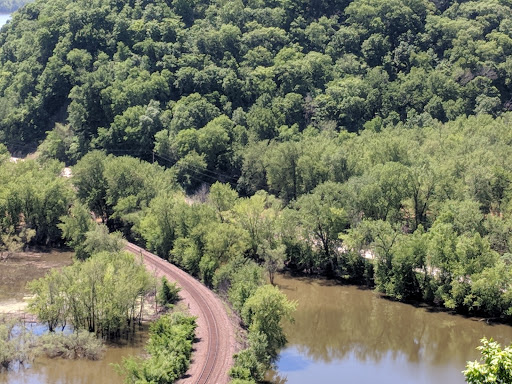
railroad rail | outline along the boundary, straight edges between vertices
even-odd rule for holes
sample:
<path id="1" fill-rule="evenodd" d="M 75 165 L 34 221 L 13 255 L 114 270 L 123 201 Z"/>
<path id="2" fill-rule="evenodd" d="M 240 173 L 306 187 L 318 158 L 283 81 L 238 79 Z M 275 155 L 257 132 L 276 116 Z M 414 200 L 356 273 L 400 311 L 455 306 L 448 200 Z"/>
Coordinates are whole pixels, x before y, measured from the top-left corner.
<path id="1" fill-rule="evenodd" d="M 152 269 L 159 274 L 174 280 L 182 289 L 180 294 L 188 304 L 192 314 L 198 317 L 198 333 L 201 337 L 201 343 L 195 345 L 195 357 L 187 374 L 187 376 L 179 382 L 200 384 L 213 383 L 217 384 L 229 382 L 227 371 L 232 365 L 231 357 L 234 352 L 235 345 L 233 328 L 222 303 L 207 287 L 187 273 L 159 257 L 132 243 L 127 243 L 126 250 L 142 258 L 147 268 Z"/>

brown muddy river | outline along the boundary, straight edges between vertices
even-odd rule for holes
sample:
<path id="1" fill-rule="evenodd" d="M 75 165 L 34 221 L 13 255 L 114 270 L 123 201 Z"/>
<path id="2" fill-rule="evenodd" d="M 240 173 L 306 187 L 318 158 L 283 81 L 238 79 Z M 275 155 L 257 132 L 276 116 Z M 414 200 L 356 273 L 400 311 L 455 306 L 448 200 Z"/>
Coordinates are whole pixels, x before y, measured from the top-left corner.
<path id="1" fill-rule="evenodd" d="M 289 299 L 299 301 L 294 324 L 284 326 L 289 343 L 281 352 L 273 382 L 294 384 L 311 383 L 366 383 L 395 384 L 399 383 L 416 384 L 463 384 L 466 380 L 461 372 L 465 367 L 466 361 L 479 359 L 479 352 L 475 349 L 482 337 L 493 338 L 503 345 L 512 343 L 512 327 L 504 325 L 487 325 L 485 321 L 436 311 L 432 309 L 394 302 L 381 297 L 375 292 L 352 286 L 339 286 L 328 281 L 304 278 L 293 278 L 281 275 L 276 278 L 276 282 Z"/>
<path id="2" fill-rule="evenodd" d="M 98 361 L 37 358 L 29 368 L 20 370 L 0 373 L 0 384 L 100 384 L 104 383 L 113 384 L 123 384 L 123 377 L 117 373 L 112 364 L 120 364 L 124 357 L 141 354 L 147 337 L 147 331 L 137 332 L 134 340 L 123 344 L 110 344 L 107 349 L 104 358 Z"/>
<path id="3" fill-rule="evenodd" d="M 115 370 L 112 364 L 118 364 L 122 362 L 123 357 L 142 354 L 144 345 L 147 338 L 147 326 L 146 330 L 138 331 L 134 339 L 128 342 L 113 344 L 108 345 L 104 358 L 98 361 L 37 358 L 29 368 L 16 371 L 0 372 L 0 384 L 123 384 L 123 379 Z M 72 253 L 53 250 L 49 252 L 27 252 L 10 258 L 6 261 L 0 262 L 0 317 L 2 312 L 8 312 L 16 314 L 23 308 L 23 299 L 28 294 L 26 283 L 33 279 L 41 277 L 52 268 L 58 268 L 72 263 Z M 32 326 L 34 334 L 38 334 L 44 331 L 44 327 L 36 324 Z"/>
<path id="4" fill-rule="evenodd" d="M 4 307 L 6 302 L 21 302 L 28 292 L 26 288 L 27 282 L 44 276 L 50 269 L 63 267 L 72 264 L 73 253 L 57 250 L 52 250 L 47 252 L 25 252 L 11 256 L 5 260 L 0 261 L 0 306 Z"/>

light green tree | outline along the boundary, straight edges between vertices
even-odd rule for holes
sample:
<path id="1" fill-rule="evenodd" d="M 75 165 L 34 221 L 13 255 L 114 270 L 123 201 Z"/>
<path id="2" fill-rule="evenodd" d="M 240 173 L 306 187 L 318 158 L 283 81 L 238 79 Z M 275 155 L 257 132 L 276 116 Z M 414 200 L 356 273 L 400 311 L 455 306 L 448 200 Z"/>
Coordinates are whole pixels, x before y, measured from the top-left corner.
<path id="1" fill-rule="evenodd" d="M 476 348 L 482 352 L 482 364 L 476 361 L 467 363 L 466 368 L 463 372 L 468 384 L 507 383 L 512 383 L 512 346 L 502 349 L 500 345 L 491 339 L 489 341 L 484 337 L 481 341 L 482 345 Z"/>
<path id="2" fill-rule="evenodd" d="M 294 321 L 292 315 L 296 307 L 296 302 L 288 301 L 286 297 L 278 288 L 271 285 L 265 285 L 258 288 L 250 298 L 245 303 L 242 309 L 242 317 L 244 321 L 249 327 L 250 332 L 260 332 L 267 336 L 267 354 L 272 357 L 276 357 L 279 349 L 285 345 L 286 339 L 281 324 L 282 320 Z"/>
<path id="3" fill-rule="evenodd" d="M 89 231 L 85 233 L 85 239 L 83 242 L 83 256 L 86 257 L 102 252 L 120 252 L 124 247 L 126 242 L 120 232 L 116 232 L 110 233 L 106 225 L 100 224 L 92 227 Z"/>
<path id="4" fill-rule="evenodd" d="M 58 226 L 62 232 L 62 237 L 66 240 L 66 244 L 74 249 L 76 258 L 80 259 L 84 259 L 88 256 L 84 249 L 84 244 L 87 238 L 86 234 L 93 229 L 94 223 L 87 207 L 77 201 L 71 208 L 67 216 L 60 217 L 61 222 Z"/>
<path id="5" fill-rule="evenodd" d="M 318 260 L 317 265 L 331 274 L 335 272 L 337 264 L 335 257 L 338 246 L 341 245 L 338 235 L 348 227 L 348 219 L 343 206 L 343 196 L 341 192 L 341 184 L 332 182 L 326 182 L 318 186 L 309 194 L 301 196 L 297 201 L 295 205 L 297 209 L 297 223 L 301 229 L 303 238 L 312 245 L 312 248 L 317 250 Z"/>
<path id="6" fill-rule="evenodd" d="M 237 192 L 231 188 L 229 184 L 223 184 L 219 182 L 215 182 L 210 188 L 208 201 L 214 207 L 217 214 L 221 221 L 221 222 L 225 222 L 225 216 L 227 211 L 231 210 L 235 204 L 238 198 Z"/>
<path id="7" fill-rule="evenodd" d="M 65 294 L 62 290 L 63 284 L 63 278 L 60 272 L 54 269 L 46 277 L 30 282 L 28 286 L 31 291 L 35 296 L 29 303 L 29 310 L 37 314 L 38 320 L 48 325 L 49 332 L 53 332 L 59 324 L 65 326 L 67 314 L 68 316 Z"/>
<path id="8" fill-rule="evenodd" d="M 87 207 L 103 220 L 107 218 L 110 213 L 106 201 L 106 194 L 107 184 L 104 175 L 104 163 L 106 156 L 103 152 L 97 151 L 93 151 L 84 156 L 72 169 L 73 176 L 72 181 L 73 185 L 77 188 L 77 195 L 80 200 L 87 205 Z"/>

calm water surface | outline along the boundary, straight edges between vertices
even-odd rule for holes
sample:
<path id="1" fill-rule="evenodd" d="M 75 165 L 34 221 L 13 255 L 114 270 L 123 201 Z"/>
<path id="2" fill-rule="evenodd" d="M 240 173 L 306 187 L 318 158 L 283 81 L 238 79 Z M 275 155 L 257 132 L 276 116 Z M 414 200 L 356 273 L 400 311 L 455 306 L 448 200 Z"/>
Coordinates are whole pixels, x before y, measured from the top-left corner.
<path id="1" fill-rule="evenodd" d="M 118 364 L 122 362 L 123 358 L 133 355 L 139 355 L 143 353 L 143 347 L 147 338 L 147 331 L 141 331 L 136 334 L 136 338 L 132 342 L 121 344 L 112 344 L 108 347 L 104 358 L 98 361 L 53 359 L 41 358 L 37 359 L 31 367 L 14 372 L 13 371 L 0 373 L 0 384 L 6 384 L 104 384 L 123 384 L 123 377 L 117 373 L 111 364 Z"/>
<path id="2" fill-rule="evenodd" d="M 340 286 L 324 280 L 278 276 L 276 282 L 288 298 L 299 301 L 294 324 L 284 326 L 289 343 L 280 353 L 277 369 L 272 378 L 275 383 L 299 384 L 304 383 L 368 383 L 392 384 L 402 383 L 421 384 L 428 383 L 464 384 L 463 370 L 467 360 L 479 359 L 479 352 L 475 349 L 483 336 L 492 337 L 503 345 L 512 343 L 512 327 L 504 325 L 488 325 L 483 321 L 440 312 L 427 308 L 398 303 L 381 298 L 377 293 L 352 286 Z"/>

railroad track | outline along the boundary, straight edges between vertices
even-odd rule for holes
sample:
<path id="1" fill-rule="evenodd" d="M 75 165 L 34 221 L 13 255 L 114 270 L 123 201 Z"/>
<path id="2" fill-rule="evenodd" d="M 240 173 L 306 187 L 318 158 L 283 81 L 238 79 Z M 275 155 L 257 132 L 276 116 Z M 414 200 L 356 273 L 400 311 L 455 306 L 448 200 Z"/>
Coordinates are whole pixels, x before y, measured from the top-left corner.
<path id="1" fill-rule="evenodd" d="M 228 382 L 227 373 L 229 367 L 221 367 L 231 360 L 229 355 L 227 361 L 225 355 L 219 359 L 219 354 L 226 355 L 225 346 L 221 346 L 221 336 L 231 337 L 232 333 L 228 332 L 228 335 L 221 335 L 219 330 L 226 330 L 219 326 L 218 313 L 213 310 L 207 298 L 211 298 L 212 293 L 208 288 L 188 274 L 175 266 L 155 255 L 131 243 L 127 243 L 126 250 L 138 256 L 142 257 L 146 265 L 155 268 L 155 270 L 177 282 L 180 287 L 196 302 L 199 313 L 195 313 L 198 317 L 202 317 L 206 336 L 206 351 L 202 353 L 205 357 L 200 369 L 195 369 L 190 376 L 183 380 L 182 382 L 199 384 Z M 215 298 L 219 302 L 213 303 L 221 306 L 225 316 L 225 312 L 219 299 Z M 227 318 L 227 314 L 226 317 L 222 316 L 220 322 L 225 322 Z M 200 323 L 198 320 L 198 328 Z"/>

